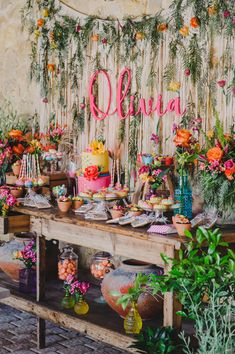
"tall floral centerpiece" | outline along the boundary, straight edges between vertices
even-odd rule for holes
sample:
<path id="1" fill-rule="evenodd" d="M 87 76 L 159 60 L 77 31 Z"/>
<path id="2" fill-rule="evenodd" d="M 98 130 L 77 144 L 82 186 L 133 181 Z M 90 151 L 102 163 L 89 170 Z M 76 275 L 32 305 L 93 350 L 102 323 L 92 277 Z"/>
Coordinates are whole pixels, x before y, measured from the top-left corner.
<path id="1" fill-rule="evenodd" d="M 24 293 L 31 293 L 35 294 L 36 292 L 36 267 L 37 255 L 36 244 L 35 239 L 32 239 L 23 249 L 22 251 L 18 251 L 13 255 L 14 259 L 17 259 L 23 262 L 23 265 L 19 272 L 19 290 Z"/>
<path id="2" fill-rule="evenodd" d="M 138 172 L 139 177 L 142 182 L 145 183 L 145 186 L 149 186 L 152 191 L 152 193 L 156 193 L 157 189 L 167 181 L 167 173 L 169 172 L 169 168 L 164 170 L 158 167 L 157 161 L 154 160 L 152 164 L 146 165 L 141 166 Z M 147 189 L 146 187 L 145 190 Z"/>
<path id="3" fill-rule="evenodd" d="M 189 130 L 177 128 L 176 130 L 176 134 L 174 138 L 174 142 L 176 146 L 176 155 L 177 167 L 179 175 L 179 180 L 178 187 L 175 191 L 175 200 L 179 203 L 180 207 L 176 212 L 182 214 L 188 218 L 192 218 L 192 191 L 188 179 L 189 171 L 198 155 L 199 147 L 197 139 L 193 137 L 192 133 Z"/>
<path id="4" fill-rule="evenodd" d="M 8 214 L 10 210 L 16 203 L 17 202 L 15 197 L 11 194 L 9 189 L 6 187 L 1 187 L 0 190 L 0 215 L 4 217 L 6 217 Z"/>
<path id="5" fill-rule="evenodd" d="M 56 149 L 57 151 L 60 143 L 61 143 L 62 137 L 63 137 L 65 133 L 66 127 L 65 125 L 63 126 L 59 124 L 52 121 L 47 132 L 46 136 L 50 144 L 50 147 Z"/>
<path id="6" fill-rule="evenodd" d="M 232 213 L 235 214 L 235 139 L 234 132 L 231 128 L 231 132 L 225 135 L 223 127 L 217 116 L 215 127 L 210 131 L 209 131 L 205 137 L 206 141 L 205 146 L 199 158 L 199 174 L 204 201 L 204 202 L 207 207 L 211 206 L 217 209 L 216 210 L 223 218 L 231 216 Z"/>

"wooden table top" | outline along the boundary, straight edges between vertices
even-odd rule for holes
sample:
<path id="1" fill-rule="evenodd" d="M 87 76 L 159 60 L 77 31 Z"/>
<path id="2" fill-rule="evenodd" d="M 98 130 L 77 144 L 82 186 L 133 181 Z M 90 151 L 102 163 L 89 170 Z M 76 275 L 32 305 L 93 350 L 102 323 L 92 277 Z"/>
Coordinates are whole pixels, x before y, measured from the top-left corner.
<path id="1" fill-rule="evenodd" d="M 107 224 L 103 221 L 85 220 L 84 216 L 76 215 L 71 211 L 66 214 L 61 213 L 58 208 L 54 207 L 47 209 L 40 210 L 33 208 L 19 206 L 14 208 L 15 211 L 38 218 L 71 224 L 100 230 L 102 231 L 140 239 L 150 240 L 152 242 L 157 242 L 175 246 L 186 242 L 188 238 L 184 237 L 180 237 L 176 234 L 163 235 L 155 233 L 148 233 L 147 230 L 149 226 L 137 228 L 134 228 L 129 225 L 123 226 L 116 224 Z M 235 242 L 235 230 L 222 230 L 223 236 L 223 240 L 229 242 Z"/>

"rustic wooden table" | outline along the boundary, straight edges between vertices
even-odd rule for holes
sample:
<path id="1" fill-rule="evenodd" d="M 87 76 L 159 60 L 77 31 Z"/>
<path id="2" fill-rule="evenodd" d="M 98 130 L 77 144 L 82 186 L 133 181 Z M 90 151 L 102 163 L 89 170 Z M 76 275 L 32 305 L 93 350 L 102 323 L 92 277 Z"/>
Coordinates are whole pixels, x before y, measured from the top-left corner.
<path id="1" fill-rule="evenodd" d="M 92 248 L 109 252 L 113 255 L 117 255 L 155 264 L 164 268 L 165 272 L 169 271 L 169 266 L 166 267 L 161 257 L 161 252 L 171 258 L 175 258 L 186 239 L 178 237 L 176 234 L 167 236 L 146 233 L 146 229 L 134 229 L 130 227 L 122 227 L 118 225 L 108 225 L 103 222 L 99 222 L 87 221 L 82 217 L 77 216 L 73 214 L 62 214 L 56 209 L 50 209 L 41 211 L 30 208 L 17 207 L 16 211 L 29 216 L 30 220 L 29 225 L 29 230 L 36 233 L 37 237 L 38 260 L 37 265 L 37 295 L 36 299 L 38 303 L 31 302 L 16 296 L 5 299 L 4 302 L 14 307 L 35 313 L 38 317 L 38 347 L 42 349 L 45 345 L 45 319 L 52 320 L 63 326 L 84 332 L 93 337 L 115 345 L 123 349 L 127 349 L 131 342 L 132 338 L 104 328 L 89 322 L 85 319 L 75 318 L 59 311 L 53 311 L 41 303 L 45 295 L 45 239 L 53 239 L 81 246 Z M 163 326 L 172 326 L 180 328 L 181 324 L 181 318 L 174 313 L 180 309 L 180 305 L 172 293 L 165 293 L 164 298 L 163 321 Z M 228 242 L 235 243 L 235 235 L 234 231 L 224 232 L 223 239 Z"/>

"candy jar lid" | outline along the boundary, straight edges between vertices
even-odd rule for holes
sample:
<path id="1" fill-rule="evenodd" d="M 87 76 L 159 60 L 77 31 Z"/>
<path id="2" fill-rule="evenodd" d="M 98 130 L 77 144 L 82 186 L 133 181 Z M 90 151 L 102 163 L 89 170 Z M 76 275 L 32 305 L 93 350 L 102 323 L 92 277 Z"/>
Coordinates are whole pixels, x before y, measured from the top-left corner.
<path id="1" fill-rule="evenodd" d="M 112 257 L 112 255 L 111 254 L 107 252 L 102 251 L 100 252 L 99 252 L 93 255 L 92 260 L 98 260 L 111 259 Z"/>
<path id="2" fill-rule="evenodd" d="M 65 246 L 62 250 L 61 254 L 59 256 L 60 259 L 76 259 L 76 260 L 78 259 L 78 255 L 73 251 L 73 247 L 66 245 L 68 246 Z"/>

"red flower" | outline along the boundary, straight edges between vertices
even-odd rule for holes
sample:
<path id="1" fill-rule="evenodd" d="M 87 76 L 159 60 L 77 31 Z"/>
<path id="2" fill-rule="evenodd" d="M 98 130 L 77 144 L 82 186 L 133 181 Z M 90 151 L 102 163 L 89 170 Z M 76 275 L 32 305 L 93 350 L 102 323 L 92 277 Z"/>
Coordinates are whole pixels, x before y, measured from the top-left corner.
<path id="1" fill-rule="evenodd" d="M 84 176 L 85 178 L 90 181 L 92 180 L 96 180 L 98 178 L 99 174 L 98 166 L 89 166 L 85 169 Z"/>
<path id="2" fill-rule="evenodd" d="M 222 88 L 225 86 L 226 82 L 226 80 L 219 80 L 221 81 L 217 81 L 218 86 Z"/>

